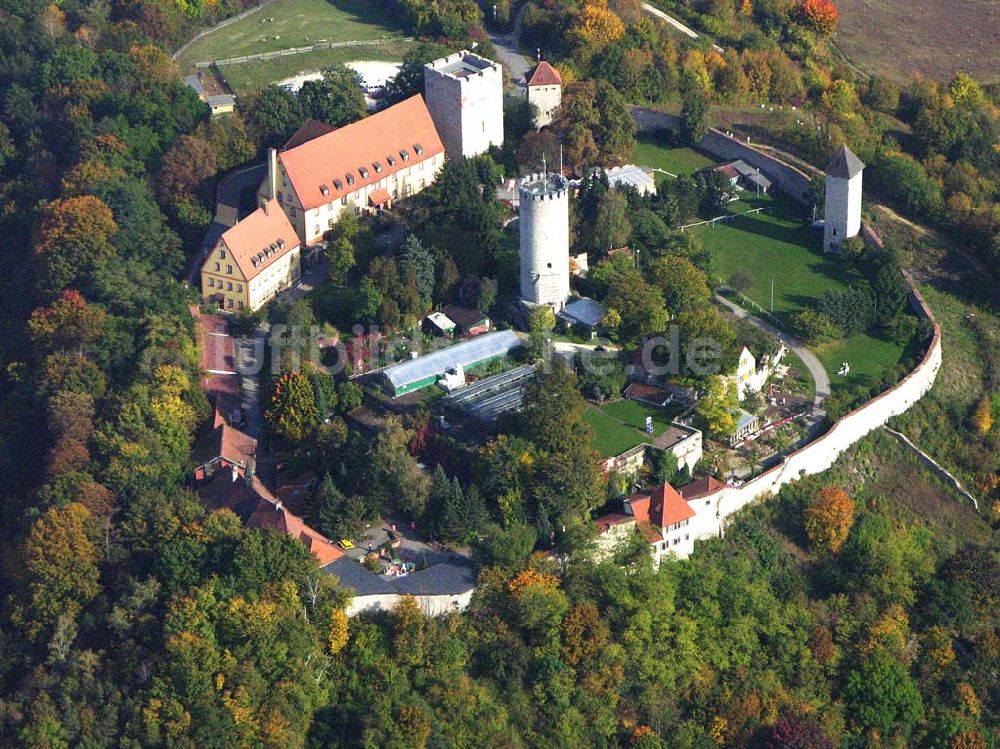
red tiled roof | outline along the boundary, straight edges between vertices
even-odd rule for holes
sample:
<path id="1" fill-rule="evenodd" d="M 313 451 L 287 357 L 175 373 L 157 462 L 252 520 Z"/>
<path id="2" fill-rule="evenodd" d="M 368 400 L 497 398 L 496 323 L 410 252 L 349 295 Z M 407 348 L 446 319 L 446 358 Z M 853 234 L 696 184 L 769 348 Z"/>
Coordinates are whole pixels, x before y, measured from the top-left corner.
<path id="1" fill-rule="evenodd" d="M 530 75 L 527 81 L 527 86 L 550 85 L 561 85 L 562 81 L 560 73 L 551 65 L 545 61 L 540 61 Z"/>
<path id="2" fill-rule="evenodd" d="M 380 188 L 373 191 L 369 194 L 369 204 L 373 206 L 379 206 L 389 202 L 391 199 L 390 193 L 385 188 Z"/>
<path id="3" fill-rule="evenodd" d="M 294 228 L 276 200 L 269 200 L 262 206 L 222 234 L 221 240 L 230 252 L 245 278 L 249 281 L 267 267 L 283 256 L 293 251 L 300 244 Z"/>
<path id="4" fill-rule="evenodd" d="M 665 483 L 658 487 L 651 495 L 649 507 L 649 519 L 655 526 L 663 528 L 693 517 L 696 513 L 673 487 Z"/>
<path id="5" fill-rule="evenodd" d="M 321 567 L 343 556 L 343 552 L 327 539 L 311 528 L 300 518 L 287 509 L 279 502 L 261 502 L 247 521 L 248 527 L 269 529 L 286 534 L 300 541 L 315 555 Z"/>
<path id="6" fill-rule="evenodd" d="M 645 493 L 636 493 L 628 497 L 625 501 L 629 506 L 638 523 L 648 522 L 650 518 L 649 515 L 650 495 Z"/>
<path id="7" fill-rule="evenodd" d="M 309 210 L 338 199 L 367 185 L 375 183 L 398 171 L 443 153 L 444 147 L 421 95 L 416 95 L 387 109 L 281 152 L 278 157 L 304 209 Z M 367 178 L 358 171 L 362 166 L 366 169 Z M 348 184 L 347 173 L 352 175 L 354 183 Z M 381 169 L 380 173 L 375 170 L 376 161 Z M 423 153 L 416 153 L 418 144 Z"/>
<path id="8" fill-rule="evenodd" d="M 724 175 L 731 179 L 737 178 L 740 176 L 738 171 L 730 164 L 723 164 L 714 168 L 713 171 Z"/>
<path id="9" fill-rule="evenodd" d="M 309 118 L 300 127 L 286 142 L 283 146 L 281 150 L 287 150 L 305 143 L 335 130 L 335 126 L 331 125 Z"/>
<path id="10" fill-rule="evenodd" d="M 729 484 L 720 481 L 711 476 L 707 475 L 696 479 L 686 486 L 678 490 L 678 491 L 685 500 L 690 501 L 701 498 L 717 492 L 729 486 Z"/>
<path id="11" fill-rule="evenodd" d="M 613 513 L 596 518 L 594 522 L 597 528 L 598 533 L 602 534 L 608 531 L 612 527 L 626 523 L 635 522 L 635 518 L 631 515 L 620 513 Z"/>

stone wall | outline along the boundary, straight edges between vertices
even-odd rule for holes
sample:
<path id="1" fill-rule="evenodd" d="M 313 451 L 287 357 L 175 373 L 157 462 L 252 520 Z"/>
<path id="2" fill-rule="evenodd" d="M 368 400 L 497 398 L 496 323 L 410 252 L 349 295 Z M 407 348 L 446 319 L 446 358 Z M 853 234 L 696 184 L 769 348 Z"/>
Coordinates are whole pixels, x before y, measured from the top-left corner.
<path id="1" fill-rule="evenodd" d="M 826 434 L 786 457 L 780 464 L 741 486 L 723 490 L 714 496 L 716 514 L 715 523 L 702 525 L 703 538 L 722 534 L 729 516 L 756 500 L 775 494 L 785 485 L 804 476 L 820 473 L 830 468 L 841 454 L 874 430 L 881 427 L 891 418 L 905 412 L 932 387 L 941 364 L 941 329 L 919 292 L 913 287 L 911 279 L 907 279 L 911 286 L 910 303 L 918 317 L 930 320 L 933 325 L 932 339 L 920 363 L 901 382 L 838 420 Z"/>
<path id="2" fill-rule="evenodd" d="M 803 171 L 747 143 L 742 142 L 716 129 L 710 129 L 697 145 L 697 147 L 723 161 L 741 159 L 759 170 L 785 193 L 802 204 L 807 204 L 807 194 L 811 177 Z M 672 114 L 639 107 L 632 107 L 631 113 L 640 132 L 651 132 L 674 129 L 680 126 L 680 118 Z"/>

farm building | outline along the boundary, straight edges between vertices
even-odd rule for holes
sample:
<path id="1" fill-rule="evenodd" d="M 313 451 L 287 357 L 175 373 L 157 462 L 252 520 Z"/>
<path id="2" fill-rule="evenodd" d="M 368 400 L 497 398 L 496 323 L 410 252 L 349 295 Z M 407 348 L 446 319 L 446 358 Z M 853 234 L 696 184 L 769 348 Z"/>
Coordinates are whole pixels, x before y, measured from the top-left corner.
<path id="1" fill-rule="evenodd" d="M 442 405 L 455 408 L 485 423 L 491 423 L 504 413 L 519 410 L 521 406 L 525 387 L 534 378 L 535 370 L 533 365 L 527 364 L 499 374 L 484 378 L 471 385 L 457 390 L 442 399 Z"/>
<path id="2" fill-rule="evenodd" d="M 455 323 L 458 333 L 463 336 L 473 336 L 482 334 L 490 331 L 492 326 L 490 318 L 482 312 L 476 309 L 447 304 L 441 311 Z"/>
<path id="3" fill-rule="evenodd" d="M 432 335 L 447 336 L 451 336 L 455 333 L 456 326 L 455 322 L 443 312 L 432 312 L 425 317 L 422 326 L 424 331 Z"/>
<path id="4" fill-rule="evenodd" d="M 212 116 L 230 113 L 235 110 L 235 96 L 226 85 L 217 79 L 211 71 L 200 71 L 184 77 L 185 84 L 193 89 L 208 108 Z"/>
<path id="5" fill-rule="evenodd" d="M 634 187 L 640 195 L 656 195 L 655 179 L 653 174 L 648 168 L 629 164 L 604 170 L 609 182 L 612 187 Z"/>
<path id="6" fill-rule="evenodd" d="M 466 370 L 487 364 L 494 360 L 507 355 L 522 345 L 515 332 L 507 330 L 483 335 L 425 355 L 387 367 L 382 373 L 386 387 L 394 398 L 435 384 L 446 373 L 460 370 Z"/>
<path id="7" fill-rule="evenodd" d="M 557 317 L 560 323 L 568 329 L 581 332 L 591 336 L 595 335 L 606 310 L 603 304 L 587 297 L 581 297 L 568 303 L 565 308 L 557 313 Z"/>

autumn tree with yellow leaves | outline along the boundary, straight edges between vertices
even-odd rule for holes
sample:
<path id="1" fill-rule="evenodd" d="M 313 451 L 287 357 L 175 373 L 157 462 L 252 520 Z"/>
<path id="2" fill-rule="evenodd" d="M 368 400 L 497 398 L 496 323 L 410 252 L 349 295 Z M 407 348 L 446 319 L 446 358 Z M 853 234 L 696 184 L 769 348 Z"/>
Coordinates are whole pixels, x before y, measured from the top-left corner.
<path id="1" fill-rule="evenodd" d="M 844 490 L 831 486 L 822 488 L 817 496 L 804 512 L 805 530 L 811 546 L 835 554 L 847 538 L 854 519 L 854 502 Z"/>

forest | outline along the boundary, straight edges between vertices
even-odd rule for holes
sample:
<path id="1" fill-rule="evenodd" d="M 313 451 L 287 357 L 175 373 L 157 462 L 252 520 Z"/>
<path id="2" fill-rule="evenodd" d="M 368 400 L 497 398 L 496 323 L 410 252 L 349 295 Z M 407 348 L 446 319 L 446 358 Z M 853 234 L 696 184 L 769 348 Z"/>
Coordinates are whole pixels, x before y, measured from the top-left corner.
<path id="1" fill-rule="evenodd" d="M 213 120 L 181 78 L 169 52 L 198 28 L 242 9 L 231 3 L 194 0 L 0 0 L 0 227 L 6 271 L 0 279 L 6 310 L 0 328 L 0 745 L 36 749 L 123 747 L 695 747 L 996 749 L 1000 727 L 1000 569 L 994 527 L 952 504 L 944 520 L 902 512 L 895 482 L 939 496 L 945 492 L 883 436 L 863 443 L 824 476 L 805 480 L 735 518 L 726 538 L 705 542 L 691 559 L 653 566 L 641 538 L 601 562 L 592 556 L 588 511 L 606 502 L 608 489 L 595 464 L 576 374 L 557 368 L 525 394 L 535 418 L 512 426 L 475 453 L 427 436 L 426 421 L 395 422 L 372 440 L 313 410 L 289 420 L 272 399 L 275 440 L 286 456 L 328 475 L 310 501 L 315 522 L 329 532 L 389 505 L 432 525 L 437 536 L 469 542 L 481 570 L 470 609 L 431 620 L 409 600 L 384 615 L 345 617 L 346 593 L 297 540 L 243 526 L 231 511 L 208 513 L 189 486 L 194 435 L 209 416 L 189 307 L 198 298 L 182 281 L 209 221 L 215 181 L 288 135 L 308 116 L 344 123 L 362 114 L 335 71 L 295 99 L 267 90 L 232 117 Z M 832 17 L 826 0 L 697 3 L 697 12 L 718 18 L 715 34 L 732 46 L 723 54 L 684 49 L 626 2 L 543 0 L 524 13 L 525 41 L 553 51 L 567 80 L 567 105 L 555 128 L 573 168 L 625 159 L 635 137 L 623 109 L 627 102 L 682 102 L 691 139 L 703 130 L 708 102 L 812 100 L 833 140 L 778 134 L 806 158 L 822 164 L 832 141 L 846 141 L 873 166 L 875 190 L 910 215 L 962 236 L 984 261 L 998 258 L 996 199 L 1000 158 L 996 94 L 963 75 L 948 84 L 920 80 L 903 90 L 876 79 L 862 83 L 822 59 Z M 459 165 L 413 206 L 415 235 L 399 263 L 373 254 L 365 228 L 345 223 L 329 240 L 330 269 L 343 275 L 316 307 L 370 322 L 401 323 L 472 275 L 477 303 L 488 308 L 511 255 L 501 244 L 495 205 L 476 198 L 519 164 L 516 151 Z M 573 221 L 578 238 L 623 229 L 663 251 L 641 272 L 607 263 L 592 279 L 621 307 L 618 336 L 629 341 L 705 300 L 697 247 L 671 244 L 659 225 L 700 198 L 696 185 L 654 207 L 607 196 L 597 181 Z M 400 0 L 399 7 L 426 56 L 485 36 L 480 11 L 468 0 Z M 333 413 L 358 403 L 356 390 L 295 372 Z M 980 461 L 996 463 L 991 399 L 979 417 Z M 848 299 L 829 299 L 829 314 L 853 325 Z M 654 282 L 669 293 L 634 302 Z M 940 421 L 967 427 L 965 416 L 943 413 Z M 462 260 L 457 250 L 474 241 L 481 251 Z M 307 322 L 312 308 L 282 310 Z M 513 116 L 522 149 L 532 145 Z M 687 283 L 656 282 L 658 271 Z"/>

